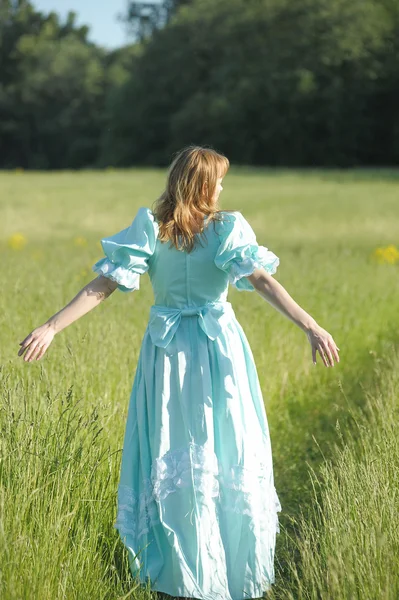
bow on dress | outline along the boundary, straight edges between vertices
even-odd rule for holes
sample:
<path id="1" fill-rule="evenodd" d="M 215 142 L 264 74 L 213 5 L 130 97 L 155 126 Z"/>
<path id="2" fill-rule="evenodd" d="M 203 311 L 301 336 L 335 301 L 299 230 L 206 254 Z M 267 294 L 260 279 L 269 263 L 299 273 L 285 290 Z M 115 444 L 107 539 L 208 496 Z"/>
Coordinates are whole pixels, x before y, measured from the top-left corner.
<path id="1" fill-rule="evenodd" d="M 196 306 L 180 308 L 169 307 L 157 305 L 153 305 L 150 310 L 149 331 L 152 341 L 157 347 L 165 348 L 170 344 L 179 326 L 182 317 L 187 317 L 198 316 L 198 321 L 201 328 L 210 340 L 216 340 L 222 329 L 220 322 L 221 317 L 226 313 L 232 311 L 232 305 L 228 302 L 214 302 L 201 306 Z"/>

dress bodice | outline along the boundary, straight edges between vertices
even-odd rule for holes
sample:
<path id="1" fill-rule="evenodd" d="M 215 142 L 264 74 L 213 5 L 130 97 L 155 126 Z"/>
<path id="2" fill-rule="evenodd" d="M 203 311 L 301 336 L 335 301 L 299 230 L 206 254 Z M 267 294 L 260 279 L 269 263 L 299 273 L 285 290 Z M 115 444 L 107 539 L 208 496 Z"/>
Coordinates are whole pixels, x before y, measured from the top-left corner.
<path id="1" fill-rule="evenodd" d="M 227 301 L 229 279 L 227 273 L 217 267 L 214 261 L 220 242 L 216 229 L 212 223 L 205 229 L 202 244 L 198 243 L 190 253 L 178 250 L 173 246 L 158 239 L 156 243 L 154 253 L 149 261 L 149 267 L 148 271 L 153 288 L 155 304 L 179 308 L 204 305 L 208 302 L 221 301 Z"/>

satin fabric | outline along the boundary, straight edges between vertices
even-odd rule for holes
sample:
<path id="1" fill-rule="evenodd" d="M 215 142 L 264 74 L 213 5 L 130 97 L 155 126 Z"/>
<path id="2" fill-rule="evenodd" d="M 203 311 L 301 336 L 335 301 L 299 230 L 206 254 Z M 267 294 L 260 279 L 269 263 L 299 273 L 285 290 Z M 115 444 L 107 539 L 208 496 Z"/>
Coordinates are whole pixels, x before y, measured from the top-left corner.
<path id="1" fill-rule="evenodd" d="M 152 342 L 157 346 L 163 348 L 167 348 L 171 343 L 183 317 L 198 317 L 198 323 L 202 330 L 210 340 L 214 340 L 222 331 L 222 326 L 220 322 L 221 317 L 229 312 L 232 313 L 232 307 L 230 303 L 226 302 L 210 302 L 201 307 L 171 308 L 155 305 L 151 307 L 148 328 Z"/>
<path id="2" fill-rule="evenodd" d="M 246 276 L 261 266 L 273 275 L 279 263 L 278 257 L 264 246 L 259 246 L 252 228 L 240 213 L 220 213 L 219 220 L 208 225 L 192 253 L 181 252 L 158 239 L 159 228 L 150 209 L 141 208 L 128 228 L 101 240 L 105 256 L 92 266 L 94 271 L 116 281 L 121 292 L 138 291 L 141 275 L 148 271 L 154 292 L 154 302 L 143 339 L 129 403 L 118 490 L 118 507 L 115 525 L 127 549 L 132 574 L 145 584 L 150 580 L 152 590 L 206 600 L 241 600 L 261 597 L 274 582 L 274 557 L 276 534 L 279 530 L 278 513 L 282 509 L 274 484 L 271 444 L 266 414 L 254 359 L 246 337 L 227 298 L 229 283 L 241 290 L 254 290 Z"/>

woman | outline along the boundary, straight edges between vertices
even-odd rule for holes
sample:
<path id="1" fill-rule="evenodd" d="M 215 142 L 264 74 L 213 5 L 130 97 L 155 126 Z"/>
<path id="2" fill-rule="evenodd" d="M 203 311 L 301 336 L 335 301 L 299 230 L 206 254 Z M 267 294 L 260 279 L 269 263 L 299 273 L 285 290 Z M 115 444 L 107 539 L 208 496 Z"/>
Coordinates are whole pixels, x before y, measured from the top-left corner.
<path id="1" fill-rule="evenodd" d="M 238 600 L 261 597 L 274 581 L 274 555 L 276 534 L 279 530 L 278 513 L 282 509 L 274 485 L 272 458 L 268 424 L 254 360 L 245 335 L 227 298 L 229 282 L 240 290 L 254 290 L 304 331 L 310 343 L 314 363 L 318 351 L 326 367 L 339 361 L 338 349 L 331 335 L 317 324 L 272 277 L 280 261 L 275 254 L 257 243 L 253 230 L 240 213 L 220 211 L 218 201 L 229 162 L 224 156 L 208 148 L 193 146 L 181 150 L 171 165 L 165 190 L 153 209 L 141 208 L 129 227 L 101 240 L 105 256 L 92 266 L 99 277 L 84 287 L 68 305 L 25 338 L 18 353 L 26 362 L 41 358 L 57 333 L 96 306 L 116 289 L 127 292 L 139 289 L 140 274 L 149 271 L 155 299 L 143 339 L 128 410 L 118 491 L 118 511 L 115 525 L 128 551 L 131 572 L 145 584 L 148 577 L 152 589 L 179 597 L 213 600 Z"/>

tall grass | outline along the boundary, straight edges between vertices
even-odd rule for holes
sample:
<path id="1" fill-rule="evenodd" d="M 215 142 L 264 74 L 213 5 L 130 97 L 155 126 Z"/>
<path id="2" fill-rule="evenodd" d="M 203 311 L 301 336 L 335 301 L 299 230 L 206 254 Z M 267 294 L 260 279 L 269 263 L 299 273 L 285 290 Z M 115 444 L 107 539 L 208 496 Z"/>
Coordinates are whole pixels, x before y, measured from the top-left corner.
<path id="1" fill-rule="evenodd" d="M 373 384 L 364 391 L 364 406 L 350 408 L 353 426 L 353 436 L 344 439 L 338 421 L 337 426 L 338 441 L 335 447 L 334 460 L 326 459 L 320 466 L 317 473 L 311 468 L 312 500 L 306 513 L 297 519 L 297 534 L 294 543 L 296 551 L 296 561 L 288 561 L 290 587 L 281 581 L 276 596 L 287 600 L 318 599 L 349 599 L 360 600 L 369 599 L 396 600 L 399 596 L 399 439 L 398 434 L 399 410 L 399 357 L 398 346 L 392 343 L 386 343 L 384 357 L 375 362 Z"/>
<path id="2" fill-rule="evenodd" d="M 0 584 L 1 598 L 104 598 L 112 582 L 115 592 L 124 590 L 121 578 L 127 577 L 124 564 L 116 548 L 115 537 L 111 531 L 114 505 L 113 489 L 115 484 L 116 458 L 103 437 L 97 410 L 88 411 L 74 395 L 72 388 L 54 397 L 47 395 L 42 405 L 37 405 L 33 396 L 21 388 L 15 389 L 9 375 L 2 380 L 2 429 L 0 475 L 0 503 L 2 518 L 0 537 L 2 578 Z M 118 570 L 111 559 L 114 555 L 122 568 Z"/>

